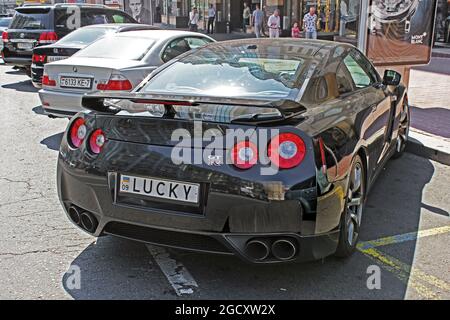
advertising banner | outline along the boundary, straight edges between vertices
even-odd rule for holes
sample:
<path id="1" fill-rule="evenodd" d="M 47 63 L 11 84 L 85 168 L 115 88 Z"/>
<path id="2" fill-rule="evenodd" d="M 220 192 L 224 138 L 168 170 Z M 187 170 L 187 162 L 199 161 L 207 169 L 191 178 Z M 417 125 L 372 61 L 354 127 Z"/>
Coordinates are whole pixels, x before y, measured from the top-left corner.
<path id="1" fill-rule="evenodd" d="M 371 0 L 369 8 L 369 21 L 367 45 L 367 54 L 374 64 L 379 66 L 394 65 L 413 65 L 426 64 L 430 61 L 433 37 L 437 0 Z"/>

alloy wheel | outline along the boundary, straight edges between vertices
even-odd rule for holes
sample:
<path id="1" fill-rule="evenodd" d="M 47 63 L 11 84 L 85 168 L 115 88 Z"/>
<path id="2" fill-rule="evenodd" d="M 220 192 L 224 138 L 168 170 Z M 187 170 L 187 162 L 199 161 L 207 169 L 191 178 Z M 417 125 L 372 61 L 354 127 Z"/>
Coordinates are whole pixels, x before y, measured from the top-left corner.
<path id="1" fill-rule="evenodd" d="M 363 174 L 363 169 L 361 164 L 357 162 L 354 167 L 351 174 L 350 183 L 348 190 L 347 201 L 347 212 L 345 221 L 347 229 L 347 240 L 349 245 L 352 246 L 356 243 L 359 233 L 361 223 L 363 204 L 364 195 Z"/>

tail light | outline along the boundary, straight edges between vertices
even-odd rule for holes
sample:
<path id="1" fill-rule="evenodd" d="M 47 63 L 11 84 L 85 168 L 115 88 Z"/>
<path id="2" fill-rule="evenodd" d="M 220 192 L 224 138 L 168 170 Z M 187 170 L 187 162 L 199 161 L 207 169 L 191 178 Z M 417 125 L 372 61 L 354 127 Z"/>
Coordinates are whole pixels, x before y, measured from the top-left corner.
<path id="1" fill-rule="evenodd" d="M 56 42 L 58 39 L 58 37 L 56 33 L 54 32 L 44 32 L 40 34 L 39 41 L 38 39 L 39 44 L 47 44 Z"/>
<path id="2" fill-rule="evenodd" d="M 72 124 L 70 128 L 69 135 L 70 142 L 73 147 L 77 148 L 81 145 L 85 138 L 87 133 L 87 128 L 85 124 L 85 120 L 82 118 L 77 118 Z"/>
<path id="3" fill-rule="evenodd" d="M 130 81 L 124 76 L 119 74 L 112 74 L 110 78 L 106 83 L 100 83 L 97 85 L 97 89 L 100 90 L 116 90 L 127 91 L 132 89 L 132 85 Z"/>
<path id="4" fill-rule="evenodd" d="M 9 42 L 9 38 L 8 33 L 9 32 L 3 31 L 2 36 L 2 40 L 4 43 Z"/>
<path id="5" fill-rule="evenodd" d="M 44 74 L 42 78 L 42 85 L 47 86 L 56 86 L 56 80 L 50 79 L 48 75 L 46 74 Z"/>
<path id="6" fill-rule="evenodd" d="M 106 139 L 101 129 L 96 129 L 91 135 L 89 139 L 89 147 L 90 151 L 96 154 L 100 153 L 103 146 L 106 140 Z"/>
<path id="7" fill-rule="evenodd" d="M 32 57 L 32 62 L 37 63 L 45 63 L 46 59 L 46 55 L 33 54 Z"/>
<path id="8" fill-rule="evenodd" d="M 268 155 L 272 163 L 276 165 L 279 168 L 283 169 L 287 169 L 292 168 L 300 164 L 303 159 L 305 155 L 306 149 L 304 142 L 300 137 L 292 133 L 281 133 L 270 141 L 268 148 Z"/>
<path id="9" fill-rule="evenodd" d="M 240 169 L 248 169 L 252 167 L 257 161 L 257 149 L 256 145 L 249 141 L 241 141 L 236 144 L 232 149 L 231 158 L 233 165 Z"/>

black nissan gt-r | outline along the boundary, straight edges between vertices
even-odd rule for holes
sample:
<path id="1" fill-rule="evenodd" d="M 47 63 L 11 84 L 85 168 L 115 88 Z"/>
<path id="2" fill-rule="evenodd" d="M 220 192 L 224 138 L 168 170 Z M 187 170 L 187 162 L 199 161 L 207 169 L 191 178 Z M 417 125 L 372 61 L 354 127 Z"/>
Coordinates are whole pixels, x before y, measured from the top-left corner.
<path id="1" fill-rule="evenodd" d="M 123 94 L 100 92 L 86 94 L 82 103 L 88 110 L 73 116 L 62 139 L 59 155 L 57 177 L 59 198 L 69 219 L 94 237 L 108 234 L 159 245 L 213 253 L 234 254 L 253 263 L 269 263 L 318 259 L 334 254 L 345 257 L 354 252 L 359 236 L 364 203 L 371 186 L 387 160 L 402 153 L 407 141 L 410 117 L 405 86 L 400 84 L 400 74 L 388 69 L 382 78 L 363 54 L 351 45 L 324 41 L 283 39 L 249 39 L 214 43 L 185 54 L 164 65 L 148 76 L 134 92 Z"/>

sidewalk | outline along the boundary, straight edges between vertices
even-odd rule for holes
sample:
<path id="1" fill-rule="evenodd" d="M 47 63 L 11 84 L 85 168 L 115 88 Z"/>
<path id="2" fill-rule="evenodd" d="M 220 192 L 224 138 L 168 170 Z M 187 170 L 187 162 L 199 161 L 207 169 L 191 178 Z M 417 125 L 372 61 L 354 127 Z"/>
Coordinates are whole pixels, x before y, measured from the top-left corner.
<path id="1" fill-rule="evenodd" d="M 418 67 L 411 69 L 409 88 L 409 102 L 411 106 L 411 120 L 410 143 L 408 144 L 407 151 L 432 159 L 445 164 L 450 165 L 450 60 L 449 58 L 433 57 L 429 65 Z"/>

